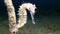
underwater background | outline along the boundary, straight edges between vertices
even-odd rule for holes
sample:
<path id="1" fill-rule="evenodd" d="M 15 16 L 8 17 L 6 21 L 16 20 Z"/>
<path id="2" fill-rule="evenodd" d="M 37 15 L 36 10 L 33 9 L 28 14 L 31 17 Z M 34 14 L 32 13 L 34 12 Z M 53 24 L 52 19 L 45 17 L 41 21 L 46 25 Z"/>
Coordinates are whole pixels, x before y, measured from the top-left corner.
<path id="1" fill-rule="evenodd" d="M 26 3 L 31 3 L 35 4 L 37 8 L 36 11 L 35 16 L 34 14 L 36 24 L 34 24 L 32 23 L 29 11 L 26 13 L 28 13 L 27 17 L 28 15 L 28 19 L 27 24 L 24 24 L 26 25 L 19 30 L 19 34 L 60 34 L 60 4 L 59 0 L 12 0 L 15 8 L 16 10 L 15 9 L 16 14 L 16 18 L 17 16 L 16 20 L 18 17 L 17 13 L 19 12 L 17 12 L 20 5 L 23 3 L 28 2 Z M 8 15 L 7 9 L 4 3 L 4 0 L 0 0 L 0 34 L 8 34 L 9 32 L 9 28 Z"/>

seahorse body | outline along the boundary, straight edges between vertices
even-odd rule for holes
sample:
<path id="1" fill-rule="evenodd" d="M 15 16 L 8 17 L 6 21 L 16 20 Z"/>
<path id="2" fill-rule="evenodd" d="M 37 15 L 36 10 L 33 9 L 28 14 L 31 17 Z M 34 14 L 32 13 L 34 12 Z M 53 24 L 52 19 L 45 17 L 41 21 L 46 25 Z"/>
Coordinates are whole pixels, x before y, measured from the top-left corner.
<path id="1" fill-rule="evenodd" d="M 23 24 L 26 24 L 27 20 L 27 14 L 26 7 L 22 6 L 20 6 L 18 13 L 19 11 L 19 17 L 20 15 L 18 22 L 20 27 L 19 28 L 25 25 Z"/>
<path id="2" fill-rule="evenodd" d="M 18 28 L 22 28 L 20 27 L 25 26 L 23 25 L 27 23 L 27 13 L 26 9 L 28 9 L 30 12 L 32 18 L 33 23 L 35 24 L 34 20 L 33 19 L 34 19 L 32 15 L 34 14 L 33 10 L 34 12 L 36 7 L 35 6 L 35 5 L 29 3 L 25 3 L 21 5 L 18 12 L 20 13 L 18 15 L 20 16 L 18 21 L 19 25 L 18 23 Z"/>

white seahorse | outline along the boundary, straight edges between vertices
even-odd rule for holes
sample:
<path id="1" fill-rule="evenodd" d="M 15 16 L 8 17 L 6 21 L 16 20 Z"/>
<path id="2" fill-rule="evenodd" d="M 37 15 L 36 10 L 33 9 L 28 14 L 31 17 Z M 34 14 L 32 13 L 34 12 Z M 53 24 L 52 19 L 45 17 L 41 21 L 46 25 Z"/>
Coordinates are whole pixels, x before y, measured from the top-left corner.
<path id="1" fill-rule="evenodd" d="M 32 23 L 35 24 L 33 14 L 34 16 L 35 12 L 36 6 L 30 3 L 25 3 L 21 5 L 18 12 L 19 12 L 18 15 L 20 16 L 24 16 L 22 15 L 23 13 L 20 12 L 24 12 L 24 14 L 26 17 L 25 17 L 27 21 L 27 15 L 26 9 L 28 9 L 30 12 L 32 20 Z M 20 21 L 21 20 L 17 21 L 20 22 Z M 19 19 L 21 19 L 20 17 Z M 24 23 L 26 23 L 25 21 Z"/>
<path id="2" fill-rule="evenodd" d="M 27 3 L 25 3 L 21 5 L 18 11 L 19 13 L 18 12 L 19 17 L 18 20 L 19 18 L 18 23 L 15 28 L 15 29 L 12 30 L 15 31 L 19 31 L 16 29 L 18 29 L 24 26 L 27 22 L 27 13 L 26 9 L 28 9 L 30 12 L 32 20 L 32 23 L 35 24 L 34 18 L 33 15 L 35 14 L 35 10 L 36 8 L 35 4 Z"/>

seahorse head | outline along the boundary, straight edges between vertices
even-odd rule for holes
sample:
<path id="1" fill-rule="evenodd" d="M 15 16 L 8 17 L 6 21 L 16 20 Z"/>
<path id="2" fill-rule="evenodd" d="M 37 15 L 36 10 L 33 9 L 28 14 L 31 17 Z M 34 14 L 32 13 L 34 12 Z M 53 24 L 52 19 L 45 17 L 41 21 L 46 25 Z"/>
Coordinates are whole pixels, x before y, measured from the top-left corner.
<path id="1" fill-rule="evenodd" d="M 27 5 L 27 9 L 34 15 L 36 11 L 35 12 L 36 7 L 35 4 L 28 3 Z"/>
<path id="2" fill-rule="evenodd" d="M 34 17 L 33 15 L 35 14 L 35 10 L 36 8 L 35 4 L 27 3 L 27 8 L 30 12 L 32 20 L 32 23 L 35 24 Z"/>

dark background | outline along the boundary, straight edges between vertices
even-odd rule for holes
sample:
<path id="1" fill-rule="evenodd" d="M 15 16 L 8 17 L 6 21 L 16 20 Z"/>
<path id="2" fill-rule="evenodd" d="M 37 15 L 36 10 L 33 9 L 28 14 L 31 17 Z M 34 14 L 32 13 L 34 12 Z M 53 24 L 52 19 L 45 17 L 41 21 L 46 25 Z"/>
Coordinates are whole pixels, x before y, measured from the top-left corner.
<path id="1" fill-rule="evenodd" d="M 19 7 L 22 3 L 28 2 L 31 3 L 36 4 L 37 10 L 36 8 L 36 12 L 34 16 L 35 18 L 35 23 L 37 23 L 33 25 L 31 19 L 29 11 L 27 10 L 28 15 L 28 19 L 27 24 L 26 24 L 19 30 L 20 34 L 59 34 L 60 32 L 60 1 L 58 0 L 13 0 L 13 4 L 16 10 L 15 9 L 17 19 L 18 17 L 17 13 L 19 12 L 17 12 Z M 8 30 L 9 26 L 7 25 L 9 25 L 8 18 L 8 13 L 6 12 L 8 12 L 6 7 L 4 3 L 4 0 L 0 0 L 0 34 L 9 34 L 9 28 Z"/>
<path id="2" fill-rule="evenodd" d="M 22 3 L 29 2 L 35 4 L 36 4 L 37 9 L 36 10 L 36 15 L 34 16 L 40 16 L 38 17 L 43 16 L 60 16 L 60 2 L 57 0 L 13 0 L 13 3 L 16 10 L 15 10 L 17 14 L 17 12 L 19 7 Z M 6 7 L 4 3 L 4 0 L 0 0 L 0 17 L 3 18 L 3 17 L 6 18 L 8 17 L 8 15 Z M 28 14 L 29 16 L 29 13 Z"/>

